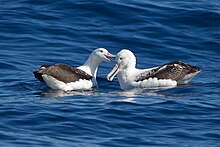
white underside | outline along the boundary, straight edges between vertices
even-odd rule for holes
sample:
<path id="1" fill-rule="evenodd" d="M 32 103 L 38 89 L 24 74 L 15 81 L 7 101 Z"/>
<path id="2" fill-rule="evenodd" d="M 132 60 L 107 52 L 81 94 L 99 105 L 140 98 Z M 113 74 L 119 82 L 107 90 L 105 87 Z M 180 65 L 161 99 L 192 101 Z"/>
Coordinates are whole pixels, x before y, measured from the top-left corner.
<path id="1" fill-rule="evenodd" d="M 159 80 L 156 78 L 149 78 L 148 80 L 138 81 L 140 82 L 130 81 L 120 81 L 119 79 L 120 87 L 124 90 L 126 90 L 136 88 L 146 88 L 161 87 L 175 87 L 177 84 L 177 82 L 169 79 L 162 79 L 164 80 L 159 79 Z"/>
<path id="2" fill-rule="evenodd" d="M 75 82 L 65 83 L 54 78 L 52 76 L 42 75 L 42 76 L 48 87 L 49 87 L 56 90 L 70 91 L 73 90 L 90 90 L 91 88 L 97 86 L 90 80 L 84 80 L 80 79 L 80 80 Z"/>
<path id="3" fill-rule="evenodd" d="M 179 84 L 187 84 L 195 75 L 199 73 L 199 72 L 191 74 L 189 74 L 185 76 L 180 80 L 179 81 L 175 81 L 170 79 L 165 79 L 149 78 L 149 79 L 137 82 L 135 82 L 135 78 L 136 78 L 138 74 L 139 74 L 144 71 L 142 70 L 134 69 L 130 72 L 129 71 L 119 72 L 117 76 L 118 78 L 121 89 L 126 90 L 136 88 L 146 88 L 163 87 L 174 87 L 178 85 Z"/>

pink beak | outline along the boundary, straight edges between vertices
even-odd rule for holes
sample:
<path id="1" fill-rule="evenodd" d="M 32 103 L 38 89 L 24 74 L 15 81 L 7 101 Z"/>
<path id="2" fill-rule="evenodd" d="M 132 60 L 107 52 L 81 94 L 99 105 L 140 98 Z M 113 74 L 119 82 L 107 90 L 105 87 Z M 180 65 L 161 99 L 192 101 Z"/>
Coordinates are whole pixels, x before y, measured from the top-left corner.
<path id="1" fill-rule="evenodd" d="M 112 81 L 115 76 L 116 76 L 119 71 L 119 67 L 118 64 L 115 64 L 115 65 L 111 72 L 107 75 L 107 79 L 110 81 Z"/>
<path id="2" fill-rule="evenodd" d="M 116 56 L 110 53 L 107 53 L 105 56 L 107 61 L 109 62 L 112 61 L 108 58 L 112 58 L 116 57 Z"/>

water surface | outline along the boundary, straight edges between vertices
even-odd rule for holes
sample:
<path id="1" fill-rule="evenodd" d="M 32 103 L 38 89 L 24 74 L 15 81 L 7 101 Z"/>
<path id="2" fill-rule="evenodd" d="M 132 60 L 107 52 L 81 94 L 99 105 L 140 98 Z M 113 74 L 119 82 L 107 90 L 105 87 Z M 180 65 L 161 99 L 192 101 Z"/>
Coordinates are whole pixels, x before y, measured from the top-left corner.
<path id="1" fill-rule="evenodd" d="M 219 63 L 220 59 L 220 4 L 218 0 L 200 0 L 179 2 L 170 0 L 149 1 L 133 0 L 126 2 L 118 0 L 107 1 L 103 0 L 91 1 L 86 0 L 76 1 L 69 0 L 59 1 L 51 0 L 47 1 L 41 0 L 18 0 L 10 1 L 2 0 L 0 4 L 0 51 L 0 146 L 107 146 L 205 146 L 220 146 L 220 101 L 219 97 L 220 77 Z M 65 63 L 74 66 L 78 66 L 82 64 L 93 50 L 99 47 L 104 47 L 115 54 L 123 48 L 127 48 L 133 51 L 137 57 L 137 68 L 148 68 L 176 60 L 180 60 L 201 67 L 202 71 L 187 85 L 169 89 L 151 89 L 122 91 L 116 79 L 112 82 L 106 81 L 106 76 L 113 66 L 108 63 L 101 64 L 98 73 L 98 80 L 99 86 L 91 91 L 81 91 L 65 92 L 51 90 L 34 78 L 32 72 L 42 64 Z"/>

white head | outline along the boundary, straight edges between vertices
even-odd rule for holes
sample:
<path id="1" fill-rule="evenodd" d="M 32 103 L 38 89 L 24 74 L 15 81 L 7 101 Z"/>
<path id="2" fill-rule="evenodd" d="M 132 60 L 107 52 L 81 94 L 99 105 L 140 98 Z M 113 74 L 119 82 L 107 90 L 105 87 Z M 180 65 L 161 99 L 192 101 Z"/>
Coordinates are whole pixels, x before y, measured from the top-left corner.
<path id="1" fill-rule="evenodd" d="M 112 81 L 115 76 L 116 76 L 119 71 L 124 70 L 135 68 L 136 64 L 136 58 L 133 53 L 130 50 L 124 49 L 120 51 L 116 56 L 116 63 L 114 67 L 111 72 L 107 75 L 107 79 L 110 81 Z"/>
<path id="2" fill-rule="evenodd" d="M 98 61 L 99 62 L 106 61 L 110 62 L 111 60 L 108 58 L 113 58 L 116 56 L 111 54 L 112 53 L 109 53 L 107 49 L 103 48 L 98 48 L 94 50 L 90 55 L 90 57 Z"/>

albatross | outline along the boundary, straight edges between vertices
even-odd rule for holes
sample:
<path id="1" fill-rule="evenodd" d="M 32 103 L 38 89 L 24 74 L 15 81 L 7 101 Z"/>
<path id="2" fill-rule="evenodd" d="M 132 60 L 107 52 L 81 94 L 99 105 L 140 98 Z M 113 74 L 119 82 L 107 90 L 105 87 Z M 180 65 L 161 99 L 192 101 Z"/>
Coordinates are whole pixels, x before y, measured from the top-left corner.
<path id="1" fill-rule="evenodd" d="M 107 79 L 111 82 L 116 75 L 118 75 L 117 76 L 121 89 L 126 90 L 136 88 L 140 88 L 161 87 L 172 87 L 176 86 L 180 84 L 186 84 L 197 74 L 202 70 L 198 67 L 179 61 L 176 61 L 168 63 L 155 67 L 147 69 L 137 69 L 136 66 L 136 58 L 134 54 L 129 50 L 125 49 L 122 49 L 116 56 L 115 61 L 116 63 L 114 67 L 111 72 L 107 75 Z"/>
<path id="2" fill-rule="evenodd" d="M 88 90 L 92 88 L 93 87 L 97 86 L 97 82 L 96 77 L 99 64 L 104 61 L 110 62 L 110 58 L 116 57 L 115 56 L 108 52 L 108 50 L 104 48 L 97 48 L 90 54 L 88 58 L 84 64 L 78 67 L 72 67 L 68 65 L 60 63 L 52 65 L 43 65 L 33 72 L 35 78 L 42 82 L 46 83 L 47 86 L 53 89 L 58 90 L 68 91 L 73 90 Z"/>

